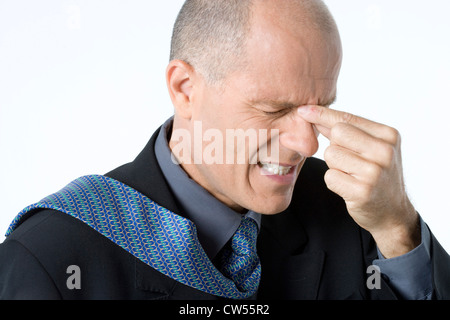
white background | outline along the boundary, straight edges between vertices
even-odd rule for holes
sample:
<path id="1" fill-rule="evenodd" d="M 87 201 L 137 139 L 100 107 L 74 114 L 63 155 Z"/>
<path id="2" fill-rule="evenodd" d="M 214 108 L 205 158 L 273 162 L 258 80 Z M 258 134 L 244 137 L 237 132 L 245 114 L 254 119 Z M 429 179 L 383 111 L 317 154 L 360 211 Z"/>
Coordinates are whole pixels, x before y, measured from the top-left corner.
<path id="1" fill-rule="evenodd" d="M 156 128 L 174 112 L 165 85 L 164 71 L 168 61 L 171 30 L 182 0 L 158 1 L 148 0 L 0 0 L 0 241 L 10 222 L 21 209 L 58 190 L 77 177 L 88 174 L 103 173 L 132 160 L 141 151 Z M 340 28 L 345 54 L 336 109 L 345 110 L 395 127 L 402 132 L 404 167 L 408 192 L 414 204 L 443 246 L 450 252 L 450 204 L 447 183 L 450 179 L 449 123 L 450 61 L 450 0 L 327 0 Z M 318 155 L 321 159 L 327 142 L 323 139 Z"/>

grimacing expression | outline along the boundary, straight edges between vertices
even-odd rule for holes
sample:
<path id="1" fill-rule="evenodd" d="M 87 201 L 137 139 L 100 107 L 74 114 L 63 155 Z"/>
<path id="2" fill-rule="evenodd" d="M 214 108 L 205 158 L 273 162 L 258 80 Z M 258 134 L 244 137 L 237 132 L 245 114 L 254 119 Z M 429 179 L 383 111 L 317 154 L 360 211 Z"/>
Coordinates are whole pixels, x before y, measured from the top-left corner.
<path id="1" fill-rule="evenodd" d="M 310 30 L 306 32 L 293 29 L 286 23 L 282 23 L 263 9 L 256 9 L 252 23 L 252 30 L 247 41 L 247 67 L 230 74 L 220 86 L 209 85 L 204 81 L 197 81 L 193 86 L 193 108 L 189 126 L 192 133 L 194 121 L 201 121 L 204 131 L 210 129 L 219 129 L 225 138 L 227 129 L 279 130 L 279 160 L 266 159 L 256 164 L 247 163 L 243 164 L 209 164 L 182 166 L 191 177 L 218 199 L 236 211 L 243 212 L 250 210 L 264 214 L 276 214 L 286 209 L 291 202 L 294 186 L 305 160 L 315 154 L 318 149 L 317 130 L 297 115 L 297 108 L 306 105 L 322 105 L 327 106 L 334 101 L 342 54 L 339 35 Z M 249 146 L 247 152 L 251 155 L 257 154 L 260 148 L 271 145 L 272 141 L 261 141 L 255 146 Z"/>

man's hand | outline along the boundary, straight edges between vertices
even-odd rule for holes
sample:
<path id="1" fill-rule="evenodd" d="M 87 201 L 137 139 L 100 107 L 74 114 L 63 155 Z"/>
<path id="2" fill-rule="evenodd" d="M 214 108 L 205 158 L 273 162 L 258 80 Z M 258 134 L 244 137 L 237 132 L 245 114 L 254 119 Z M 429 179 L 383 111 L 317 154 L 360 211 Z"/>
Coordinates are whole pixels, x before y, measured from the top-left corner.
<path id="1" fill-rule="evenodd" d="M 330 145 L 326 150 L 324 156 L 326 162 L 330 169 L 325 176 L 325 181 L 329 189 L 341 196 L 345 201 L 350 214 L 357 223 L 372 234 L 382 254 L 387 258 L 392 258 L 407 253 L 419 245 L 421 240 L 417 213 L 408 198 L 405 190 L 402 167 L 400 134 L 395 129 L 351 114 L 338 111 L 319 106 L 307 106 L 298 108 L 298 114 L 306 121 L 314 125 L 320 133 L 330 140 Z"/>

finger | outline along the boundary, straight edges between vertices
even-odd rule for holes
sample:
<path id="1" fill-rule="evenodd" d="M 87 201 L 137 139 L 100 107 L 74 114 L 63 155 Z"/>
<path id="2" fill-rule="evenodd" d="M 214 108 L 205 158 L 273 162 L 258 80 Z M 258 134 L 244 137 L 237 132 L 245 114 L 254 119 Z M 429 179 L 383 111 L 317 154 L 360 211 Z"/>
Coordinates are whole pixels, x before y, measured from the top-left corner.
<path id="1" fill-rule="evenodd" d="M 358 181 L 356 178 L 341 171 L 336 169 L 329 169 L 326 173 L 324 178 L 328 189 L 332 191 L 341 197 L 347 202 L 354 201 L 358 199 L 357 191 L 363 188 L 363 183 Z"/>
<path id="2" fill-rule="evenodd" d="M 325 150 L 324 158 L 330 169 L 334 169 L 349 175 L 355 178 L 359 181 L 368 184 L 373 184 L 378 181 L 383 171 L 382 167 L 375 163 L 363 158 L 359 155 L 349 150 L 339 146 L 333 145 Z"/>
<path id="3" fill-rule="evenodd" d="M 331 129 L 318 124 L 315 124 L 314 126 L 317 130 L 318 132 L 324 136 L 329 140 L 331 139 Z"/>
<path id="4" fill-rule="evenodd" d="M 364 131 L 351 125 L 343 123 L 339 123 L 331 129 L 319 125 L 315 125 L 319 132 L 327 138 L 330 142 L 330 146 L 339 146 L 349 150 L 350 151 L 359 154 L 362 158 L 375 163 L 383 167 L 388 167 L 390 166 L 398 148 L 383 140 L 372 136 L 368 134 Z"/>
<path id="5" fill-rule="evenodd" d="M 395 150 L 396 147 L 383 140 L 375 137 L 356 127 L 349 124 L 339 123 L 330 130 L 330 140 L 332 145 L 338 145 L 357 153 L 366 159 L 384 166 L 390 165 L 390 161 Z"/>
<path id="6" fill-rule="evenodd" d="M 345 123 L 350 124 L 362 130 L 375 137 L 386 140 L 395 144 L 398 140 L 399 133 L 394 129 L 379 123 L 348 113 L 319 106 L 303 106 L 298 108 L 298 114 L 305 120 L 316 125 L 331 129 L 338 123 Z"/>

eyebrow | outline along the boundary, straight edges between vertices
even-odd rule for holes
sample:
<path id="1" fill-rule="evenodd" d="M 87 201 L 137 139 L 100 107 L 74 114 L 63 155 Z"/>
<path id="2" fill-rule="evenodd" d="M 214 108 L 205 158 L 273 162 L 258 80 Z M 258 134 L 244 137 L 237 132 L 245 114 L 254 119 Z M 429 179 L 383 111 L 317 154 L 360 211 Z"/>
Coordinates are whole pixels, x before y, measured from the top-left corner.
<path id="1" fill-rule="evenodd" d="M 306 104 L 301 104 L 284 101 L 270 100 L 254 100 L 256 101 L 252 101 L 252 103 L 259 104 L 261 104 L 273 107 L 280 109 L 292 109 L 297 108 L 301 106 L 308 105 Z M 328 100 L 323 101 L 319 101 L 318 105 L 327 107 L 334 104 L 337 100 L 337 96 L 334 96 L 334 97 Z"/>

